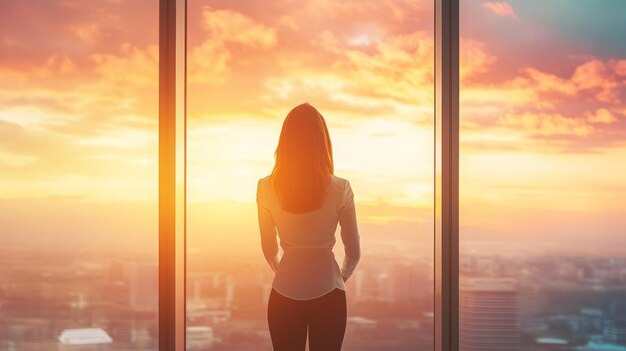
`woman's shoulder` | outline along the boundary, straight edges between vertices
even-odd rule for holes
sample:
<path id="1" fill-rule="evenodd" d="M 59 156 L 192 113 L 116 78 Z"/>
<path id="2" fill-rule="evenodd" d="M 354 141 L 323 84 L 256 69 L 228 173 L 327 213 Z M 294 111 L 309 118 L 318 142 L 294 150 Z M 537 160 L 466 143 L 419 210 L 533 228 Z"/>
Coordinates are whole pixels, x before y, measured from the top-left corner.
<path id="1" fill-rule="evenodd" d="M 337 203 L 340 208 L 345 206 L 353 200 L 353 192 L 350 183 L 347 179 L 338 177 L 331 174 L 331 181 L 333 197 L 336 199 Z"/>
<path id="2" fill-rule="evenodd" d="M 269 188 L 270 175 L 263 177 L 258 179 L 257 188 L 257 201 L 265 202 L 267 201 L 266 197 L 268 192 L 265 190 Z"/>
<path id="3" fill-rule="evenodd" d="M 330 175 L 331 179 L 331 183 L 333 183 L 337 184 L 346 185 L 348 182 L 348 180 L 344 178 L 339 177 L 335 175 L 332 174 Z"/>
<path id="4" fill-rule="evenodd" d="M 262 177 L 258 180 L 258 184 L 261 185 L 263 185 L 269 182 L 271 175 L 267 175 L 267 176 Z"/>
<path id="5" fill-rule="evenodd" d="M 333 175 L 331 175 L 331 187 L 336 191 L 342 193 L 347 189 L 350 188 L 350 183 L 347 179 L 343 178 Z"/>

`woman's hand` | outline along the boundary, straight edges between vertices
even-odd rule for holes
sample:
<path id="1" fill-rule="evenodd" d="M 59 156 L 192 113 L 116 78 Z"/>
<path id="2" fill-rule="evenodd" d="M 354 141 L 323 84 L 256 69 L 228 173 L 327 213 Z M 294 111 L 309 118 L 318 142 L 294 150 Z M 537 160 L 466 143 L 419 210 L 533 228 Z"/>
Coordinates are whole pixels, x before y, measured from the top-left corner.
<path id="1" fill-rule="evenodd" d="M 278 255 L 278 254 L 274 256 L 270 263 L 270 265 L 272 269 L 274 272 L 275 273 L 277 272 L 279 264 L 280 264 L 280 259 Z"/>

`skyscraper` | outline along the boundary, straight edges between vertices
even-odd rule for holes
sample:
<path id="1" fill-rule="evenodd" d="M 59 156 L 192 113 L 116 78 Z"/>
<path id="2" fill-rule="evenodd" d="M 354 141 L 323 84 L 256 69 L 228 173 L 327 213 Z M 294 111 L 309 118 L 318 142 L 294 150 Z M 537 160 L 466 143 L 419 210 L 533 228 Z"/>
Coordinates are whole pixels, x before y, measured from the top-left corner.
<path id="1" fill-rule="evenodd" d="M 148 311 L 156 311 L 158 307 L 158 266 L 153 263 L 134 262 L 130 264 L 130 276 L 129 299 L 130 305 L 133 310 Z"/>
<path id="2" fill-rule="evenodd" d="M 604 329 L 603 335 L 603 339 L 606 343 L 610 343 L 615 345 L 626 346 L 626 319 L 620 319 L 607 324 L 607 325 Z"/>
<path id="3" fill-rule="evenodd" d="M 516 281 L 510 278 L 470 277 L 461 279 L 459 303 L 460 313 L 460 351 L 517 351 L 521 350 L 517 300 L 518 299 Z"/>

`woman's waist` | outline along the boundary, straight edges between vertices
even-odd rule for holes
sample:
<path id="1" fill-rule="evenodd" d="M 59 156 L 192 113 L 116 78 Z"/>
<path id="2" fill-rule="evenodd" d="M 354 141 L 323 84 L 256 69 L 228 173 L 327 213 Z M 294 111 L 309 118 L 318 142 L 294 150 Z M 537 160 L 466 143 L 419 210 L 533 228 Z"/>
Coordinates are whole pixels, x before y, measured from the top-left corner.
<path id="1" fill-rule="evenodd" d="M 333 271 L 337 263 L 334 254 L 331 250 L 310 250 L 306 251 L 302 250 L 285 250 L 279 264 L 279 271 L 282 269 L 314 272 L 329 271 Z"/>
<path id="2" fill-rule="evenodd" d="M 305 255 L 333 255 L 333 246 L 308 246 L 296 245 L 281 243 L 281 247 L 285 254 L 290 253 L 300 254 Z"/>
<path id="3" fill-rule="evenodd" d="M 295 293 L 301 292 L 305 294 L 316 292 L 317 293 L 322 290 L 337 286 L 343 286 L 339 268 L 337 263 L 333 256 L 320 256 L 316 257 L 291 255 L 285 254 L 282 259 L 278 267 L 274 280 L 274 286 L 279 287 L 287 291 Z"/>
<path id="4" fill-rule="evenodd" d="M 318 253 L 311 252 L 303 253 L 295 251 L 285 251 L 281 259 L 279 265 L 300 267 L 304 269 L 307 268 L 313 270 L 317 267 L 319 269 L 329 269 L 338 264 L 332 251 L 328 252 L 316 252 Z"/>

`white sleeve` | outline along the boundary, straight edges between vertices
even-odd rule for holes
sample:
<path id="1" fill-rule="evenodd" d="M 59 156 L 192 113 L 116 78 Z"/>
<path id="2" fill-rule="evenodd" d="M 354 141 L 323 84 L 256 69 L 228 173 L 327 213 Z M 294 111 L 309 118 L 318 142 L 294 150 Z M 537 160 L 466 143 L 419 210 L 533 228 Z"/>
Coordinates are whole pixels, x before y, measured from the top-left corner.
<path id="1" fill-rule="evenodd" d="M 341 274 L 344 279 L 348 279 L 352 274 L 360 259 L 360 239 L 356 219 L 356 213 L 354 201 L 354 196 L 349 182 L 346 181 L 343 200 L 339 212 L 339 221 L 341 228 L 341 236 L 345 251 L 345 255 L 341 270 Z"/>
<path id="2" fill-rule="evenodd" d="M 263 205 L 263 191 L 261 181 L 260 179 L 257 185 L 257 193 L 256 198 L 258 213 L 258 219 L 261 238 L 261 244 L 264 256 L 273 271 L 276 272 L 279 264 L 278 249 L 276 226 L 269 210 Z"/>

